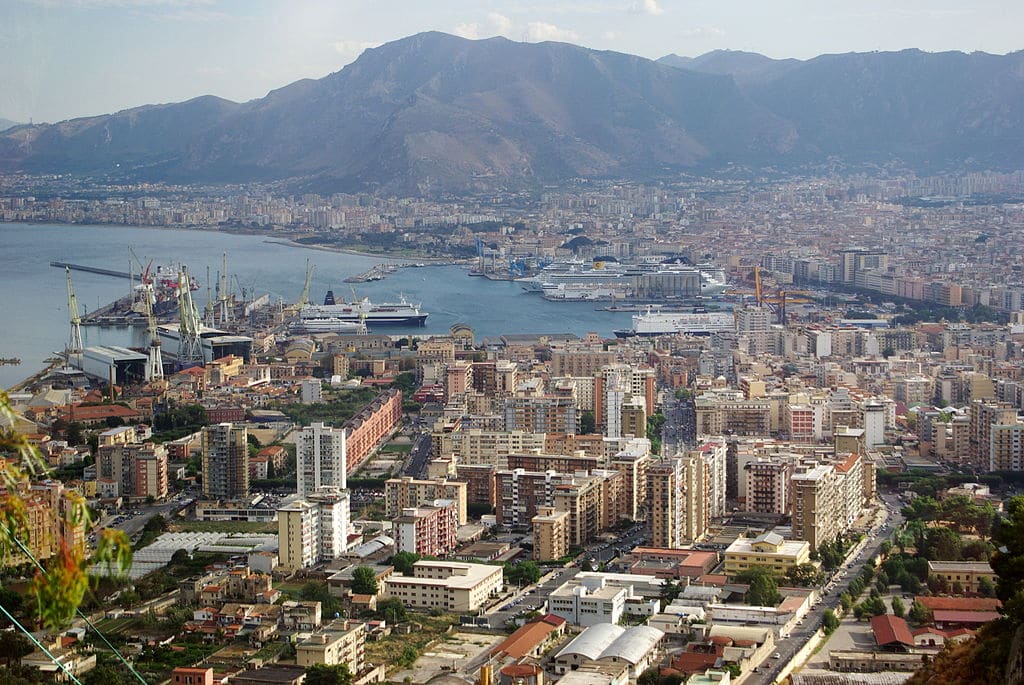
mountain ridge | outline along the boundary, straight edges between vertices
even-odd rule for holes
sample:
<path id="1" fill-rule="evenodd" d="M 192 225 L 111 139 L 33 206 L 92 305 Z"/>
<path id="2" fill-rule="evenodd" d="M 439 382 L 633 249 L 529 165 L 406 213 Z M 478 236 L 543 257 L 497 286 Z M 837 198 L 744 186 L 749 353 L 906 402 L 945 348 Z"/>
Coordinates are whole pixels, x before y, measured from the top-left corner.
<path id="1" fill-rule="evenodd" d="M 366 50 L 350 65 L 319 79 L 301 79 L 244 104 L 209 96 L 44 125 L 23 125 L 0 133 L 0 171 L 106 174 L 134 180 L 185 182 L 283 181 L 298 187 L 331 190 L 377 190 L 414 194 L 535 187 L 578 177 L 648 179 L 719 168 L 788 170 L 837 158 L 867 164 L 1007 164 L 1023 158 L 1020 141 L 1007 143 L 1024 117 L 1024 103 L 1011 94 L 1024 92 L 1024 52 L 1003 56 L 949 58 L 947 53 L 853 53 L 802 60 L 775 60 L 756 53 L 716 51 L 694 58 L 667 56 L 655 61 L 621 52 L 593 50 L 565 43 L 519 43 L 501 37 L 473 40 L 428 31 Z"/>

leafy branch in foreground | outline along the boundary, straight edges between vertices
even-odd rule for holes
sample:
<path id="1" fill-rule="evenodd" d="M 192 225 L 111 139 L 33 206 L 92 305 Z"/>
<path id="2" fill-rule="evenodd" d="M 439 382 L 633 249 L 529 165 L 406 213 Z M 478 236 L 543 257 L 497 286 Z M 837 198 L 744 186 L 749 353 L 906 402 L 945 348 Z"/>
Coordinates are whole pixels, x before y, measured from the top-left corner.
<path id="1" fill-rule="evenodd" d="M 84 498 L 75 491 L 61 489 L 58 499 L 40 502 L 32 485 L 53 474 L 34 446 L 16 428 L 18 420 L 6 392 L 0 390 L 0 521 L 0 565 L 5 565 L 10 557 L 35 564 L 37 571 L 28 589 L 36 601 L 38 621 L 46 628 L 57 629 L 67 624 L 75 615 L 93 581 L 99 580 L 89 572 L 93 568 L 110 575 L 123 575 L 131 565 L 131 546 L 123 531 L 106 529 L 98 536 L 96 551 L 89 555 L 84 533 L 92 528 L 94 523 Z M 38 559 L 36 552 L 44 547 L 52 552 L 47 559 Z"/>

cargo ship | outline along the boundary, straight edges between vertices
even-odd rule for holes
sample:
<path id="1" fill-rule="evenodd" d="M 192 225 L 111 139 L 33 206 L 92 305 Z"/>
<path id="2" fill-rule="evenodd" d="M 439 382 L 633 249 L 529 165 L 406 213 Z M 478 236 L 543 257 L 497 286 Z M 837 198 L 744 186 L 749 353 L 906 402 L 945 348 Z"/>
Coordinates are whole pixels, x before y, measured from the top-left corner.
<path id="1" fill-rule="evenodd" d="M 323 305 L 310 304 L 300 308 L 299 321 L 305 326 L 316 326 L 315 320 L 334 320 L 365 325 L 369 327 L 378 326 L 424 326 L 428 313 L 420 311 L 420 305 L 408 303 L 403 296 L 398 303 L 388 303 L 374 304 L 367 298 L 351 303 L 335 301 L 333 291 L 328 291 Z"/>

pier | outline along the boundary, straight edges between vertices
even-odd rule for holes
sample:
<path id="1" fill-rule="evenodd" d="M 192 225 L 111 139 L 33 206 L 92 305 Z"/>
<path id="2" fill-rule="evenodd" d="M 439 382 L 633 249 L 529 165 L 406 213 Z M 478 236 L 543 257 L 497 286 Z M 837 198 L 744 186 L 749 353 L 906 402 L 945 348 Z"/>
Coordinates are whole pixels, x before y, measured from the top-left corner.
<path id="1" fill-rule="evenodd" d="M 386 276 L 395 272 L 399 267 L 399 265 L 378 264 L 366 271 L 356 275 L 344 279 L 344 283 L 359 283 L 382 280 Z"/>
<path id="2" fill-rule="evenodd" d="M 114 277 L 128 279 L 132 278 L 132 275 L 128 272 L 114 270 L 102 268 L 55 261 L 51 261 L 50 264 L 53 267 L 62 268 L 67 268 L 72 270 L 92 273 Z"/>

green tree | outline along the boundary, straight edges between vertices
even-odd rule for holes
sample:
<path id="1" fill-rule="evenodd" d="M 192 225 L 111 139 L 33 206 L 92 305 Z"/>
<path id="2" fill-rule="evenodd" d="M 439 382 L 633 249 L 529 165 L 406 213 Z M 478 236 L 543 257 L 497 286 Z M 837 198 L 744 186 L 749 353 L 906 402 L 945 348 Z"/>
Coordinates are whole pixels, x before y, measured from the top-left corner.
<path id="1" fill-rule="evenodd" d="M 541 572 L 539 567 L 535 561 L 522 561 L 512 565 L 508 563 L 505 567 L 505 573 L 509 582 L 521 585 L 529 585 L 537 582 L 541 576 Z"/>
<path id="2" fill-rule="evenodd" d="M 418 386 L 415 373 L 411 372 L 401 372 L 391 384 L 391 388 L 397 388 L 402 392 L 403 398 L 411 398 L 414 392 L 417 390 Z"/>
<path id="3" fill-rule="evenodd" d="M 391 597 L 378 602 L 377 609 L 377 614 L 383 619 L 393 624 L 405 621 L 407 617 L 407 611 L 401 600 L 395 597 Z"/>
<path id="4" fill-rule="evenodd" d="M 898 617 L 903 617 L 906 613 L 906 608 L 904 603 L 899 596 L 894 596 L 891 601 L 892 614 Z"/>
<path id="5" fill-rule="evenodd" d="M 770 570 L 759 567 L 755 567 L 740 575 L 741 582 L 749 582 L 746 603 L 753 606 L 776 606 L 783 599 L 778 590 L 777 583 Z"/>
<path id="6" fill-rule="evenodd" d="M 806 587 L 820 585 L 823 579 L 823 574 L 814 564 L 808 563 L 791 566 L 786 573 L 786 577 L 789 582 L 797 586 Z"/>
<path id="7" fill-rule="evenodd" d="M 406 575 L 412 575 L 414 564 L 421 559 L 420 555 L 410 552 L 399 552 L 392 556 L 389 562 L 394 568 L 396 572 Z"/>
<path id="8" fill-rule="evenodd" d="M 932 620 L 932 612 L 919 601 L 914 599 L 907 615 L 908 620 L 913 623 L 920 626 L 930 624 Z"/>
<path id="9" fill-rule="evenodd" d="M 977 589 L 979 596 L 989 598 L 995 596 L 995 587 L 989 579 L 985 577 L 979 578 Z"/>
<path id="10" fill-rule="evenodd" d="M 305 685 L 350 685 L 353 681 L 353 676 L 347 664 L 343 664 L 330 666 L 322 664 L 317 664 L 307 667 L 305 673 L 305 680 L 303 681 Z"/>
<path id="11" fill-rule="evenodd" d="M 839 600 L 844 612 L 848 612 L 853 605 L 853 600 L 850 594 L 844 591 L 840 595 Z"/>
<path id="12" fill-rule="evenodd" d="M 858 619 L 868 617 L 882 615 L 888 612 L 886 606 L 880 596 L 872 596 L 855 607 L 855 615 Z"/>
<path id="13" fill-rule="evenodd" d="M 927 529 L 924 541 L 919 551 L 921 556 L 929 560 L 959 561 L 962 557 L 962 548 L 963 542 L 961 536 L 949 528 L 940 526 Z"/>
<path id="14" fill-rule="evenodd" d="M 825 610 L 823 617 L 823 628 L 826 635 L 832 634 L 840 625 L 840 621 L 833 610 L 830 608 Z"/>
<path id="15" fill-rule="evenodd" d="M 7 667 L 16 662 L 20 662 L 21 658 L 30 654 L 34 651 L 34 647 L 31 641 L 26 637 L 19 633 L 11 631 L 0 631 L 0 661 Z"/>
<path id="16" fill-rule="evenodd" d="M 663 580 L 659 596 L 663 608 L 673 602 L 682 593 L 682 588 L 676 580 L 672 578 L 668 578 Z"/>
<path id="17" fill-rule="evenodd" d="M 580 432 L 583 434 L 592 434 L 596 432 L 596 422 L 594 412 L 590 410 L 585 410 L 581 412 L 580 425 Z"/>
<path id="18" fill-rule="evenodd" d="M 379 588 L 375 573 L 372 568 L 365 566 L 360 566 L 353 570 L 351 590 L 356 594 L 377 595 Z"/>
<path id="19" fill-rule="evenodd" d="M 126 671 L 118 666 L 111 664 L 101 664 L 81 677 L 82 685 L 130 685 L 135 682 L 134 678 L 130 678 Z"/>

